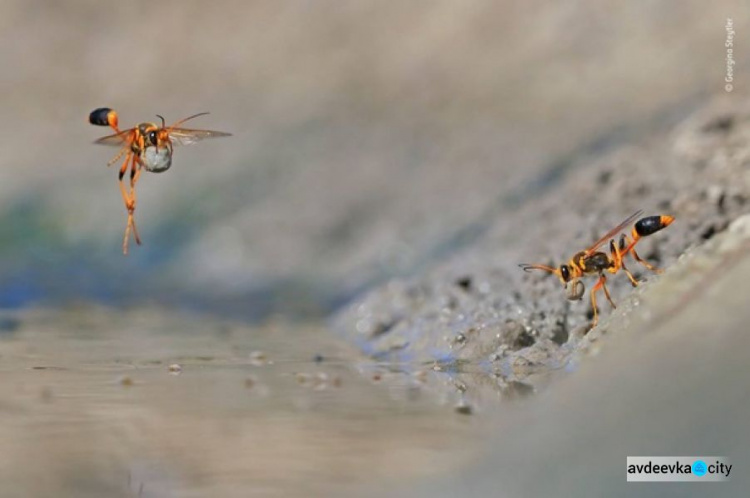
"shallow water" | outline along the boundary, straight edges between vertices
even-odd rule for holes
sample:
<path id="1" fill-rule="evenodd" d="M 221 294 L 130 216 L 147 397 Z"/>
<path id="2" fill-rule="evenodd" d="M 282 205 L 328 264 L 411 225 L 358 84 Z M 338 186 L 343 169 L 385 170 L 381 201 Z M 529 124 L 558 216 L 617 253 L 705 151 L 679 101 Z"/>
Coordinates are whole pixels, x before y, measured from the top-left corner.
<path id="1" fill-rule="evenodd" d="M 435 476 L 470 463 L 479 453 L 484 418 L 469 413 L 450 377 L 427 368 L 403 375 L 386 365 L 375 365 L 340 345 L 322 328 L 277 324 L 254 328 L 192 316 L 177 316 L 158 309 L 121 312 L 85 307 L 63 311 L 32 311 L 21 314 L 18 329 L 1 336 L 0 347 L 0 447 L 0 478 L 4 496 L 315 496 L 347 495 L 362 487 Z"/>

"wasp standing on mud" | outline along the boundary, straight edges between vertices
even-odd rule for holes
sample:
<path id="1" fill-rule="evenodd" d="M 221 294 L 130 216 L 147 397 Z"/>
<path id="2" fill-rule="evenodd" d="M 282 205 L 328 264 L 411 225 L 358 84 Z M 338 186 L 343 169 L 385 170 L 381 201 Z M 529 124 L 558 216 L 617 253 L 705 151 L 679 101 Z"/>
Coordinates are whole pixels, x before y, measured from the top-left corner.
<path id="1" fill-rule="evenodd" d="M 119 183 L 122 197 L 128 214 L 128 218 L 123 241 L 123 254 L 128 254 L 128 244 L 131 227 L 137 245 L 141 244 L 134 220 L 134 214 L 136 203 L 135 186 L 143 169 L 152 172 L 159 173 L 168 170 L 172 163 L 173 146 L 178 144 L 187 145 L 206 138 L 229 136 L 231 134 L 216 131 L 179 128 L 178 126 L 191 119 L 208 114 L 207 112 L 196 114 L 178 121 L 170 126 L 166 126 L 164 117 L 157 115 L 161 121 L 161 126 L 146 122 L 121 132 L 118 126 L 118 114 L 110 108 L 97 108 L 89 114 L 89 122 L 94 125 L 111 127 L 116 133 L 97 140 L 93 143 L 121 147 L 117 155 L 108 162 L 108 167 L 125 155 L 125 159 L 119 171 Z M 123 183 L 123 178 L 129 166 L 130 170 L 130 189 L 128 193 Z"/>
<path id="2" fill-rule="evenodd" d="M 518 265 L 525 271 L 539 269 L 556 275 L 568 291 L 568 299 L 575 300 L 580 299 L 585 289 L 580 279 L 585 276 L 592 275 L 598 275 L 598 280 L 590 292 L 593 311 L 593 318 L 592 327 L 597 326 L 598 314 L 596 299 L 596 294 L 599 289 L 603 289 L 606 297 L 612 307 L 616 308 L 607 289 L 605 271 L 614 274 L 621 269 L 625 272 L 634 287 L 638 285 L 637 281 L 625 265 L 624 258 L 627 254 L 632 254 L 635 260 L 650 270 L 659 273 L 663 272 L 642 259 L 635 250 L 635 246 L 641 238 L 651 235 L 668 226 L 674 221 L 674 217 L 666 215 L 647 216 L 640 219 L 633 226 L 630 237 L 626 234 L 622 234 L 618 245 L 613 238 L 642 215 L 642 211 L 639 210 L 603 236 L 587 249 L 577 253 L 566 263 L 556 268 L 545 265 L 535 264 L 522 264 Z M 609 255 L 597 249 L 609 241 Z"/>

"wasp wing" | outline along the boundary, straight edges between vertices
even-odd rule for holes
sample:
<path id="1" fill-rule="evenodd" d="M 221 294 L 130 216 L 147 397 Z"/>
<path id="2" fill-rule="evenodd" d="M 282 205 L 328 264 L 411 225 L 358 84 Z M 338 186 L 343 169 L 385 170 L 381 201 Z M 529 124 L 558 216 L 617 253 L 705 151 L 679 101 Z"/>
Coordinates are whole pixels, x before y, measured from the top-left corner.
<path id="1" fill-rule="evenodd" d="M 588 248 L 585 251 L 586 255 L 589 255 L 596 251 L 601 245 L 609 241 L 613 237 L 619 233 L 636 220 L 643 212 L 642 210 L 638 210 L 614 228 L 608 232 Z"/>
<path id="2" fill-rule="evenodd" d="M 136 128 L 132 128 L 127 130 L 122 131 L 119 133 L 107 136 L 98 139 L 93 143 L 98 144 L 112 146 L 116 146 L 120 147 L 128 144 L 131 142 L 133 134 Z"/>
<path id="3" fill-rule="evenodd" d="M 170 128 L 168 131 L 169 139 L 176 145 L 189 145 L 201 140 L 219 137 L 231 136 L 230 133 L 208 130 L 202 130 L 179 128 Z"/>

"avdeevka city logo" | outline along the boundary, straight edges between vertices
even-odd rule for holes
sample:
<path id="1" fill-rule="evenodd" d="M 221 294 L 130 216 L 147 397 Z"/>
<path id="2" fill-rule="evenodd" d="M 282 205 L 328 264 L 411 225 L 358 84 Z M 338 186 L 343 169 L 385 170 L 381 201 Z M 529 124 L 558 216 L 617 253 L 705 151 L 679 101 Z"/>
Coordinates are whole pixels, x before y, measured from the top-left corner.
<path id="1" fill-rule="evenodd" d="M 627 481 L 656 482 L 674 482 L 679 481 L 692 482 L 717 482 L 729 480 L 732 468 L 727 457 L 711 457 L 703 456 L 699 457 L 693 456 L 668 457 L 642 456 L 640 457 L 627 457 Z"/>
<path id="2" fill-rule="evenodd" d="M 701 460 L 696 460 L 692 465 L 691 470 L 693 475 L 700 476 L 704 476 L 708 471 L 707 466 L 705 462 Z"/>

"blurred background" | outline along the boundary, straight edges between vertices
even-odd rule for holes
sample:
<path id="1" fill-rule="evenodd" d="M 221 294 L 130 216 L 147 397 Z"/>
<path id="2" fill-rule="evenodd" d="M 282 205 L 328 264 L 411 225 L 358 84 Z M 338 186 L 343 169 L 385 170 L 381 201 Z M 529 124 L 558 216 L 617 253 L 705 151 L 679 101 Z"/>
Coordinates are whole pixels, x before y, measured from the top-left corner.
<path id="1" fill-rule="evenodd" d="M 417 273 L 481 238 L 489 225 L 503 222 L 519 204 L 533 202 L 574 157 L 597 153 L 677 120 L 724 86 L 726 19 L 732 17 L 738 34 L 748 27 L 748 5 L 737 1 L 637 1 L 608 6 L 592 1 L 557 2 L 537 1 L 289 2 L 61 2 L 5 1 L 0 8 L 1 112 L 0 198 L 0 307 L 91 301 L 117 306 L 154 302 L 236 315 L 253 321 L 277 313 L 304 318 L 321 317 L 388 277 Z M 170 122 L 204 110 L 212 113 L 191 123 L 193 127 L 231 132 L 234 136 L 176 149 L 172 169 L 160 175 L 145 173 L 139 182 L 136 218 L 144 243 L 125 258 L 119 249 L 126 216 L 118 190 L 116 166 L 106 167 L 116 150 L 91 144 L 109 130 L 88 125 L 88 112 L 103 105 L 119 111 L 121 129 L 164 115 Z M 750 51 L 735 50 L 739 82 Z"/>

